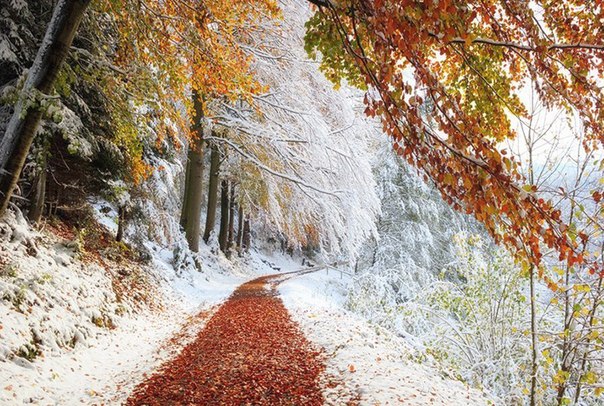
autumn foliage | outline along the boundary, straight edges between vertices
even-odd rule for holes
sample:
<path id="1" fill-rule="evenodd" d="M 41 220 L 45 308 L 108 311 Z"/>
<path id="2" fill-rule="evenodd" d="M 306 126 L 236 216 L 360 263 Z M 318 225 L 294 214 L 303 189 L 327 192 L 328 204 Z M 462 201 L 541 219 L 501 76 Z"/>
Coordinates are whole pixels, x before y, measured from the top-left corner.
<path id="1" fill-rule="evenodd" d="M 600 269 L 594 260 L 584 257 L 588 235 L 580 233 L 573 234 L 561 219 L 561 212 L 549 202 L 539 197 L 537 187 L 523 178 L 517 160 L 499 146 L 503 141 L 515 138 L 514 122 L 528 119 L 530 114 L 521 97 L 521 92 L 532 88 L 547 108 L 563 108 L 571 115 L 579 116 L 585 132 L 584 147 L 589 150 L 599 149 L 604 141 L 604 104 L 600 79 L 604 70 L 601 20 L 604 12 L 601 4 L 588 5 L 585 1 L 463 1 L 445 0 L 423 1 L 376 0 L 371 2 L 347 0 L 343 1 L 313 1 L 319 8 L 307 25 L 307 50 L 313 55 L 321 54 L 323 72 L 336 83 L 345 80 L 367 90 L 365 99 L 367 115 L 381 117 L 384 131 L 392 137 L 395 150 L 434 181 L 444 199 L 458 209 L 472 214 L 483 223 L 496 241 L 505 245 L 527 266 L 541 266 L 544 249 L 554 249 L 561 260 L 570 264 L 589 263 L 593 272 Z M 599 228 L 597 220 L 593 218 L 593 226 Z"/>
<path id="2" fill-rule="evenodd" d="M 251 41 L 263 19 L 278 18 L 280 13 L 275 1 L 271 0 L 237 1 L 188 1 L 136 2 L 125 0 L 102 0 L 99 8 L 112 16 L 119 38 L 114 54 L 116 64 L 124 71 L 121 79 L 129 84 L 131 100 L 154 111 L 148 117 L 156 129 L 160 141 L 166 136 L 172 137 L 176 143 L 179 136 L 190 136 L 190 117 L 194 116 L 194 107 L 191 92 L 196 91 L 202 100 L 204 109 L 214 100 L 242 100 L 251 102 L 251 96 L 266 90 L 255 78 L 251 67 L 253 59 L 244 49 L 245 43 Z M 183 114 L 182 106 L 186 107 L 187 114 Z"/>

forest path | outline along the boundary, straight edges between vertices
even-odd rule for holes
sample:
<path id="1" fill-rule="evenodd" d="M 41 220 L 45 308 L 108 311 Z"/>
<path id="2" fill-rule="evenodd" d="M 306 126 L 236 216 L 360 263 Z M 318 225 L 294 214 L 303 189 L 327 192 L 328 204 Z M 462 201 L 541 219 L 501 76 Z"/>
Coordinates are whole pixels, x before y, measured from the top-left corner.
<path id="1" fill-rule="evenodd" d="M 137 386 L 127 402 L 128 405 L 167 405 L 184 404 L 207 405 L 215 404 L 320 405 L 324 401 L 319 382 L 320 376 L 325 369 L 322 353 L 314 349 L 290 316 L 276 292 L 276 285 L 288 278 L 308 272 L 303 271 L 261 277 L 241 285 L 218 310 L 194 340 L 184 348 L 178 356 L 165 364 L 154 374 Z"/>

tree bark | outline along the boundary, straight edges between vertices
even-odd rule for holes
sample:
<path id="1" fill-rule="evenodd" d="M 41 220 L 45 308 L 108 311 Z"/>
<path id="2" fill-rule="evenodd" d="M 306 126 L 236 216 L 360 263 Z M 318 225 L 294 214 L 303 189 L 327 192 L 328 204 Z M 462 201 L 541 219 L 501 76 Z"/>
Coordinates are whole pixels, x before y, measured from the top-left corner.
<path id="1" fill-rule="evenodd" d="M 236 243 L 239 250 L 240 251 L 241 251 L 243 235 L 243 224 L 244 220 L 243 213 L 243 209 L 241 205 L 239 205 L 238 216 L 238 230 L 236 239 Z"/>
<path id="2" fill-rule="evenodd" d="M 235 198 L 235 186 L 233 183 L 231 186 L 229 202 L 229 224 L 228 228 L 227 251 L 227 257 L 230 257 L 233 249 L 234 235 L 235 211 L 236 207 Z"/>
<path id="3" fill-rule="evenodd" d="M 44 212 L 45 205 L 47 172 L 47 165 L 46 158 L 43 158 L 43 161 L 37 175 L 35 176 L 33 190 L 33 195 L 30 201 L 30 206 L 28 214 L 29 220 L 34 224 L 39 222 Z"/>
<path id="4" fill-rule="evenodd" d="M 532 265 L 529 272 L 530 292 L 530 305 L 531 327 L 531 374 L 530 397 L 530 401 L 529 399 L 530 406 L 536 406 L 537 386 L 538 360 L 537 361 L 538 353 L 537 319 L 536 308 L 535 277 L 534 272 L 534 268 Z"/>
<path id="5" fill-rule="evenodd" d="M 187 155 L 187 160 L 185 170 L 184 191 L 183 196 L 183 200 L 181 212 L 180 223 L 181 227 L 184 229 L 186 228 L 187 220 L 187 202 L 188 204 L 187 194 L 189 186 L 190 178 L 190 162 Z"/>
<path id="6" fill-rule="evenodd" d="M 123 235 L 125 223 L 125 207 L 123 206 L 119 206 L 118 211 L 118 227 L 117 231 L 116 238 L 115 237 L 116 242 L 121 242 L 123 239 Z"/>
<path id="7" fill-rule="evenodd" d="M 183 202 L 183 212 L 181 216 L 181 221 L 184 225 L 185 234 L 190 250 L 197 253 L 199 249 L 200 225 L 202 198 L 203 164 L 203 106 L 201 96 L 195 91 L 193 92 L 194 114 L 192 125 L 192 133 L 193 139 L 189 147 L 187 163 L 186 180 L 184 197 Z"/>
<path id="8" fill-rule="evenodd" d="M 218 197 L 218 185 L 221 155 L 216 145 L 212 144 L 211 148 L 210 171 L 208 191 L 208 202 L 206 220 L 205 229 L 203 239 L 207 243 L 214 228 L 216 219 L 216 213 Z"/>
<path id="9" fill-rule="evenodd" d="M 66 58 L 81 20 L 91 0 L 59 0 L 53 11 L 53 15 L 49 24 L 33 65 L 25 82 L 22 94 L 0 143 L 0 217 L 4 214 L 19 177 L 39 125 L 43 112 L 39 106 L 30 106 L 31 98 L 39 93 L 48 94 L 52 89 L 62 65 Z"/>
<path id="10" fill-rule="evenodd" d="M 226 254 L 227 252 L 228 235 L 229 219 L 229 184 L 227 180 L 222 180 L 221 185 L 221 218 L 219 236 L 219 243 L 221 251 Z"/>
<path id="11" fill-rule="evenodd" d="M 243 230 L 242 249 L 242 251 L 247 252 L 249 251 L 251 240 L 250 220 L 249 217 L 245 219 Z"/>

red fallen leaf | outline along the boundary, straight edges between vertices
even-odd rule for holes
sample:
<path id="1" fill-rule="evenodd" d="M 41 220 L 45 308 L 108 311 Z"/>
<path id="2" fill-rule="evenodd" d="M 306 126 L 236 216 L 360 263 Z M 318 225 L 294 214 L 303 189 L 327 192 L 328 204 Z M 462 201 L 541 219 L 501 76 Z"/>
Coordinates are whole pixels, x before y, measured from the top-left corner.
<path id="1" fill-rule="evenodd" d="M 198 334 L 196 339 L 184 348 L 180 354 L 162 366 L 160 370 L 138 385 L 128 400 L 127 405 L 200 404 L 255 404 L 276 405 L 287 404 L 322 405 L 324 401 L 318 380 L 325 370 L 324 360 L 326 356 L 323 350 L 315 350 L 290 317 L 281 300 L 270 293 L 265 285 L 272 277 L 264 277 L 240 286 L 226 302 L 221 306 Z M 352 400 L 348 404 L 354 404 L 355 396 L 342 395 Z M 338 386 L 339 382 L 333 381 L 329 385 Z"/>
<path id="2" fill-rule="evenodd" d="M 352 364 L 350 364 L 349 367 L 348 366 L 350 372 L 352 373 L 356 372 L 356 369 L 354 365 Z"/>
<path id="3" fill-rule="evenodd" d="M 4 389 L 8 391 L 10 391 L 14 388 L 13 387 L 12 385 L 9 385 L 4 388 Z"/>

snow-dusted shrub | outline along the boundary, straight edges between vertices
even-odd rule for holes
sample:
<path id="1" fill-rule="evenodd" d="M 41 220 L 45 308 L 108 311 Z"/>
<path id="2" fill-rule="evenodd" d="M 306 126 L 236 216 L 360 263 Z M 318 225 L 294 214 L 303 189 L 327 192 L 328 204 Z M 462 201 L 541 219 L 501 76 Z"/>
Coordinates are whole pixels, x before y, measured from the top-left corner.
<path id="1" fill-rule="evenodd" d="M 406 278 L 410 277 L 405 268 L 382 270 L 374 274 L 367 272 L 358 277 L 348 299 L 349 308 L 364 315 L 378 324 L 396 332 L 405 338 L 418 349 L 418 358 L 437 365 L 443 373 L 487 390 L 509 404 L 518 404 L 523 398 L 523 391 L 528 383 L 530 343 L 529 329 L 530 325 L 526 293 L 526 279 L 522 277 L 516 265 L 506 252 L 486 242 L 481 235 L 460 233 L 453 237 L 452 245 L 455 261 L 450 263 L 437 274 L 431 274 L 430 269 L 422 268 L 425 274 L 421 280 L 421 289 L 417 284 L 410 290 Z M 414 268 L 411 274 L 422 269 Z"/>
<path id="2" fill-rule="evenodd" d="M 483 388 L 511 403 L 523 398 L 522 390 L 526 387 L 527 356 L 530 345 L 527 298 L 524 289 L 527 285 L 511 258 L 492 244 L 482 229 L 473 219 L 452 210 L 429 184 L 425 183 L 417 173 L 391 152 L 388 144 L 384 143 L 376 156 L 375 169 L 382 212 L 377 225 L 380 238 L 367 244 L 356 266 L 354 283 L 348 294 L 347 306 L 372 321 L 401 335 L 418 350 L 419 357 L 437 364 L 443 372 Z"/>
<path id="3" fill-rule="evenodd" d="M 467 382 L 487 389 L 509 404 L 519 403 L 523 396 L 522 391 L 528 382 L 525 378 L 529 371 L 530 338 L 529 334 L 530 322 L 526 293 L 526 282 L 511 257 L 504 251 L 487 243 L 481 236 L 459 234 L 455 239 L 457 261 L 454 265 L 446 269 L 426 288 L 420 291 L 413 301 L 399 307 L 400 328 L 417 333 L 425 346 L 425 351 L 436 359 L 442 367 Z"/>

